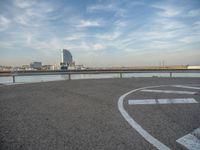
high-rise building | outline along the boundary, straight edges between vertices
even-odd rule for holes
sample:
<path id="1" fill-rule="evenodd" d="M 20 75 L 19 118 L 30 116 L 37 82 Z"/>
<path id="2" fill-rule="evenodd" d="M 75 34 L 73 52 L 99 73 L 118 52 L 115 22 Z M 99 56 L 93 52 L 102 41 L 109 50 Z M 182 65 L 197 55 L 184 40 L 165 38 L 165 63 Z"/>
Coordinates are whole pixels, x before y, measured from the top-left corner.
<path id="1" fill-rule="evenodd" d="M 65 49 L 64 48 L 61 52 L 61 61 L 60 66 L 61 70 L 65 70 L 69 68 L 68 67 L 72 64 L 73 60 L 71 53 L 67 50 Z"/>
<path id="2" fill-rule="evenodd" d="M 62 63 L 68 66 L 68 65 L 72 64 L 73 60 L 71 53 L 67 50 L 65 49 L 64 48 L 61 52 L 61 56 L 62 62 L 60 63 Z"/>

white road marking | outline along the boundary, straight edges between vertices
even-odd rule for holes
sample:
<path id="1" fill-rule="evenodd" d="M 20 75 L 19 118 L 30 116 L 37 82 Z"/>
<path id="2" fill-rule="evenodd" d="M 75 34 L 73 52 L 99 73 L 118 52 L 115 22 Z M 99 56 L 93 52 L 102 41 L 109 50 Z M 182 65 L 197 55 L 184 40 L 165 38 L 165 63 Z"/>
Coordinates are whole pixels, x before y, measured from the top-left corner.
<path id="1" fill-rule="evenodd" d="M 188 88 L 189 89 L 200 89 L 200 87 L 194 87 L 190 86 L 178 85 L 173 85 L 173 87 Z"/>
<path id="2" fill-rule="evenodd" d="M 190 95 L 196 94 L 196 92 L 186 91 L 177 91 L 163 90 L 154 90 L 144 89 L 140 91 L 145 92 L 149 92 L 162 93 L 168 93 L 181 94 L 192 94 Z"/>
<path id="3" fill-rule="evenodd" d="M 176 98 L 178 99 L 151 99 L 135 100 L 129 100 L 128 103 L 130 105 L 145 105 L 160 104 L 184 104 L 195 103 L 199 103 L 193 98 L 180 98 L 182 99 L 178 98 L 180 99 Z"/>
<path id="4" fill-rule="evenodd" d="M 126 111 L 124 108 L 123 103 L 125 97 L 130 94 L 137 91 L 142 90 L 146 88 L 151 88 L 162 87 L 160 86 L 150 86 L 152 87 L 148 87 L 136 89 L 126 93 L 121 96 L 118 101 L 118 108 L 120 112 L 127 122 L 141 135 L 144 139 L 150 143 L 155 147 L 160 150 L 170 150 L 170 148 L 165 145 L 161 142 L 151 135 L 138 124 Z"/>
<path id="5" fill-rule="evenodd" d="M 182 137 L 177 140 L 176 141 L 190 150 L 200 150 L 200 128 L 197 129 L 193 131 L 193 132 Z"/>

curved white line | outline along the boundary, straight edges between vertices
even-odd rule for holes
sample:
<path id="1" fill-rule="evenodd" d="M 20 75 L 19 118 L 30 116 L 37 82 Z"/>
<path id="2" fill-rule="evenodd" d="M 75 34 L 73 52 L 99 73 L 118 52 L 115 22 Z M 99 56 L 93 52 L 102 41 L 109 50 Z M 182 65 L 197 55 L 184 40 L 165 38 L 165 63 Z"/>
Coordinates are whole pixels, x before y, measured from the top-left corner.
<path id="1" fill-rule="evenodd" d="M 118 102 L 118 108 L 120 112 L 127 122 L 141 135 L 144 139 L 150 143 L 155 147 L 160 150 L 170 150 L 170 148 L 165 145 L 158 140 L 154 137 L 151 135 L 138 124 L 127 112 L 124 108 L 123 103 L 125 97 L 130 94 L 137 91 L 148 88 L 152 88 L 157 87 L 166 86 L 168 85 L 161 85 L 159 86 L 152 86 L 141 88 L 135 89 L 122 95 L 119 99 Z"/>

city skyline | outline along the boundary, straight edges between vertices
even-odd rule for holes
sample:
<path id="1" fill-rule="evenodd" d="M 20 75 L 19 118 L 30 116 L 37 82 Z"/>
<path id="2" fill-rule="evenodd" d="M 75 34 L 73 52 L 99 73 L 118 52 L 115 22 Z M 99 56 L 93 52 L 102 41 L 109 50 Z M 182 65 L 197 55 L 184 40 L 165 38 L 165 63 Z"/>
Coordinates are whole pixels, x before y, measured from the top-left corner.
<path id="1" fill-rule="evenodd" d="M 40 61 L 46 64 L 53 64 L 60 63 L 60 49 L 67 49 L 72 53 L 74 60 L 77 64 L 82 64 L 85 66 L 109 66 L 107 67 L 116 66 L 158 65 L 164 61 L 166 65 L 200 65 L 200 0 L 185 1 L 171 0 L 163 1 L 143 0 L 139 1 L 125 0 L 122 1 L 118 0 L 114 1 L 110 0 L 103 1 L 101 0 L 95 1 L 85 0 L 87 1 L 76 0 L 58 1 L 54 0 L 46 1 L 32 0 L 28 1 L 20 0 L 0 0 L 0 65 L 8 65 L 17 66 L 29 63 L 33 61 Z"/>

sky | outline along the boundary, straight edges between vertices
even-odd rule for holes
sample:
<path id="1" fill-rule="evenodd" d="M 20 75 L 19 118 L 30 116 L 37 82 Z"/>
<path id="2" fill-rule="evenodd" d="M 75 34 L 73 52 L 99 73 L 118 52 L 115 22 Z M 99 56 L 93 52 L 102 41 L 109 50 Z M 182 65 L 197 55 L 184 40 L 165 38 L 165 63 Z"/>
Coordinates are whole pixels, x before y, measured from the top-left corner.
<path id="1" fill-rule="evenodd" d="M 68 49 L 71 53 L 76 64 L 82 64 L 85 66 L 97 67 L 126 66 L 139 66 L 160 65 L 164 63 L 166 65 L 200 65 L 200 0 L 122 0 L 0 0 L 0 65 L 5 65 L 18 66 L 28 64 L 34 61 L 40 61 L 44 64 L 57 64 L 61 62 L 61 49 Z"/>

